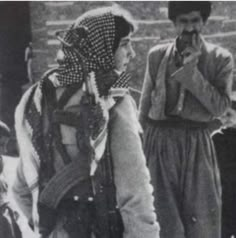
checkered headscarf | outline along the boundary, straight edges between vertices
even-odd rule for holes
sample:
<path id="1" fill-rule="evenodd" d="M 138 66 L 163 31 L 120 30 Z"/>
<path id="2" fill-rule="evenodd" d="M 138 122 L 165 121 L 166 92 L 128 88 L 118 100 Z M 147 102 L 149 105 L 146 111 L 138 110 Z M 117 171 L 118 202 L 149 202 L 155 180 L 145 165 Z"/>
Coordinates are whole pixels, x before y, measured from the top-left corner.
<path id="1" fill-rule="evenodd" d="M 115 38 L 115 24 L 114 15 L 110 12 L 105 12 L 107 13 L 79 18 L 70 28 L 66 33 L 63 40 L 68 45 L 62 44 L 62 51 L 64 55 L 64 59 L 59 64 L 59 71 L 58 80 L 61 86 L 69 85 L 74 83 L 78 83 L 82 81 L 84 77 L 83 67 L 86 67 L 87 73 L 92 72 L 101 72 L 106 73 L 115 69 L 114 60 L 113 46 Z M 115 87 L 128 87 L 128 83 L 129 77 L 124 73 L 119 77 L 112 81 L 110 86 Z M 96 76 L 98 86 L 104 83 Z M 76 52 L 79 52 L 85 59 L 82 65 L 80 55 Z M 82 26 L 87 29 L 86 33 L 80 31 Z M 72 47 L 68 47 L 69 44 Z"/>

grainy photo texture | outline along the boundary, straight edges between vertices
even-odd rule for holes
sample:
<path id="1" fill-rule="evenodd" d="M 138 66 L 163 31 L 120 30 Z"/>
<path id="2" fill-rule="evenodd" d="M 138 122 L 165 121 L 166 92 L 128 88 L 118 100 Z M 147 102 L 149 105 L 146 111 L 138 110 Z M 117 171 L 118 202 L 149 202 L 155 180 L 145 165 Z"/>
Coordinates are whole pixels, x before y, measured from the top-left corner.
<path id="1" fill-rule="evenodd" d="M 236 238 L 236 99 L 235 68 L 234 64 L 236 52 L 236 2 L 230 1 L 39 1 L 16 2 L 0 1 L 0 238 Z"/>

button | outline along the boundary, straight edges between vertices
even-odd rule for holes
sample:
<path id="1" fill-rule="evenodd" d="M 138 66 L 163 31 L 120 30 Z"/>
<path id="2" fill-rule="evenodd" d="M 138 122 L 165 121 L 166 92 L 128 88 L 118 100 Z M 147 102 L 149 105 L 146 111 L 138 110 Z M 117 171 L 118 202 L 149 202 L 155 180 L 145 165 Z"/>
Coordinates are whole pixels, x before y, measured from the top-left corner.
<path id="1" fill-rule="evenodd" d="M 76 195 L 73 197 L 74 201 L 78 201 L 79 200 L 79 196 Z"/>
<path id="2" fill-rule="evenodd" d="M 196 216 L 195 218 L 194 216 L 191 218 L 194 223 L 197 222 Z"/>
<path id="3" fill-rule="evenodd" d="M 91 202 L 94 200 L 93 197 L 88 197 L 88 201 Z"/>

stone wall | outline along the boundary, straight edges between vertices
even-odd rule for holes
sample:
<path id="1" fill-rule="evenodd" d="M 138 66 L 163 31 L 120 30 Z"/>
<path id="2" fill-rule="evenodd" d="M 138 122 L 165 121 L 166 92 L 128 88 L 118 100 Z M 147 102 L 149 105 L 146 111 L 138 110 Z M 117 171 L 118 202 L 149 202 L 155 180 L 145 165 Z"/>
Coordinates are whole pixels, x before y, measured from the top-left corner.
<path id="1" fill-rule="evenodd" d="M 133 38 L 133 43 L 136 53 L 136 57 L 130 65 L 129 70 L 132 74 L 132 79 L 131 86 L 140 91 L 142 85 L 147 53 L 150 48 L 156 44 L 166 42 L 173 38 L 175 34 L 172 23 L 167 18 L 167 1 L 145 1 L 139 2 L 134 1 L 112 2 L 94 1 L 90 2 L 80 1 L 77 2 L 30 2 L 33 43 L 34 50 L 33 73 L 35 80 L 39 79 L 43 72 L 56 64 L 55 59 L 56 53 L 59 47 L 59 43 L 56 39 L 54 35 L 55 30 L 67 28 L 71 21 L 86 11 L 96 7 L 117 4 L 130 11 L 139 24 L 139 29 L 135 34 Z M 213 2 L 213 9 L 211 18 L 208 22 L 204 34 L 209 41 L 215 42 L 229 49 L 236 59 L 236 20 L 235 16 L 236 10 L 236 2 L 224 1 Z M 138 95 L 135 95 L 137 100 Z"/>

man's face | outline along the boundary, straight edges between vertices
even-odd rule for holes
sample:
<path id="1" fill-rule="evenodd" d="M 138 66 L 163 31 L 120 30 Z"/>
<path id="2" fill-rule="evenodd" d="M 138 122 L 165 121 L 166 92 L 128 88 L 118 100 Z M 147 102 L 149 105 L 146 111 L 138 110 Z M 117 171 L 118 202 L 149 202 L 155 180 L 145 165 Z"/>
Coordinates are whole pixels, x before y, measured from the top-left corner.
<path id="1" fill-rule="evenodd" d="M 129 36 L 122 38 L 116 51 L 114 57 L 115 65 L 115 69 L 119 71 L 119 72 L 123 72 L 126 70 L 129 63 L 130 59 L 135 57 L 135 53 L 132 46 L 131 42 L 130 35 Z"/>
<path id="2" fill-rule="evenodd" d="M 192 12 L 185 14 L 181 14 L 177 16 L 175 21 L 174 23 L 176 30 L 178 36 L 180 36 L 186 32 L 190 33 L 193 32 L 197 33 L 197 34 L 201 33 L 202 29 L 205 24 L 203 21 L 200 11 L 192 11 Z"/>

